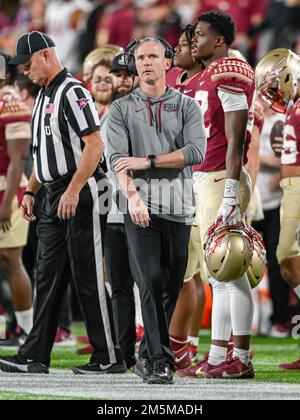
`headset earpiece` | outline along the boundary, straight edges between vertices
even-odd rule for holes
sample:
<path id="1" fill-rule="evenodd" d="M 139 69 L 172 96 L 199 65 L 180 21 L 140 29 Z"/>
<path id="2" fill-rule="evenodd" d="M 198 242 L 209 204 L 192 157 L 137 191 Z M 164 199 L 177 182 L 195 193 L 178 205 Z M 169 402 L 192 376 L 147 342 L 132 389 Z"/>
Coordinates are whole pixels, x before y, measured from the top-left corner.
<path id="1" fill-rule="evenodd" d="M 135 39 L 133 39 L 127 46 L 124 53 L 124 58 L 125 64 L 127 68 L 128 73 L 133 76 L 138 76 L 135 64 L 135 61 L 134 52 L 136 48 L 139 43 L 139 41 Z"/>
<path id="2" fill-rule="evenodd" d="M 174 54 L 175 54 L 174 50 L 168 42 L 162 38 L 157 38 L 165 48 L 165 58 L 173 60 L 172 61 L 173 64 Z"/>

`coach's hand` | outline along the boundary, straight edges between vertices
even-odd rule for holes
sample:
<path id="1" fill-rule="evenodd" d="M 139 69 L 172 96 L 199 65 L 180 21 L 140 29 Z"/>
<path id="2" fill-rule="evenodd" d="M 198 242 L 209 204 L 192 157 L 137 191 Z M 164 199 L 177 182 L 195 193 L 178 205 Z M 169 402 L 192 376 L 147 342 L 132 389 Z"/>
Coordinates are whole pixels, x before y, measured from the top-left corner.
<path id="1" fill-rule="evenodd" d="M 150 218 L 148 210 L 142 199 L 140 197 L 138 193 L 137 193 L 128 198 L 128 208 L 130 216 L 134 224 L 135 224 L 143 228 L 147 228 L 148 227 L 150 222 Z"/>
<path id="2" fill-rule="evenodd" d="M 32 196 L 28 195 L 24 195 L 22 201 L 20 209 L 21 210 L 21 214 L 24 219 L 29 222 L 32 222 L 36 220 L 36 218 L 34 214 L 33 213 L 33 209 L 34 199 Z"/>
<path id="3" fill-rule="evenodd" d="M 61 219 L 66 220 L 64 219 L 69 219 L 75 215 L 79 199 L 79 193 L 68 192 L 68 190 L 66 190 L 60 199 L 58 209 L 58 217 Z"/>
<path id="4" fill-rule="evenodd" d="M 147 158 L 129 157 L 125 157 L 117 160 L 114 167 L 115 171 L 118 172 L 130 170 L 145 170 L 150 168 L 151 163 L 149 159 Z"/>

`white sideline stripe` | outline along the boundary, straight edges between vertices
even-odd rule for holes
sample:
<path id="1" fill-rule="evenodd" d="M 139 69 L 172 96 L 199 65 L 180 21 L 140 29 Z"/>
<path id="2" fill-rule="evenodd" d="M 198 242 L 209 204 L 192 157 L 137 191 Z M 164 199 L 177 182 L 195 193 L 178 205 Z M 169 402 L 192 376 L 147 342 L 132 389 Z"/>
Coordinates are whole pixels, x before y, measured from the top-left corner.
<path id="1" fill-rule="evenodd" d="M 28 374 L 17 374 L 0 372 L 0 391 L 8 391 L 22 393 L 30 393 L 34 395 L 48 395 L 92 398 L 90 397 L 117 400 L 123 399 L 134 400 L 160 400 L 162 396 L 166 400 L 188 400 L 192 398 L 201 401 L 209 399 L 214 400 L 227 399 L 238 400 L 257 399 L 261 400 L 268 399 L 287 399 L 300 400 L 300 384 L 261 382 L 242 380 L 212 380 L 189 378 L 180 378 L 174 377 L 174 384 L 167 386 L 167 391 L 165 385 L 153 385 L 143 384 L 140 378 L 133 374 L 126 374 L 118 375 L 114 374 L 98 375 L 74 375 L 71 371 L 59 369 L 50 369 L 50 375 Z"/>
<path id="2" fill-rule="evenodd" d="M 28 364 L 24 365 L 21 365 L 7 361 L 3 361 L 3 359 L 1 359 L 0 362 L 0 364 L 12 366 L 17 368 L 23 372 L 27 372 Z"/>
<path id="3" fill-rule="evenodd" d="M 96 181 L 94 178 L 90 178 L 88 182 L 93 199 L 93 224 L 94 246 L 97 280 L 98 291 L 99 299 L 99 304 L 101 312 L 108 350 L 110 363 L 113 364 L 117 362 L 114 344 L 112 338 L 109 315 L 108 310 L 106 298 L 106 294 L 104 281 L 103 274 L 103 265 L 102 250 L 101 235 L 100 216 L 98 194 L 98 189 Z"/>

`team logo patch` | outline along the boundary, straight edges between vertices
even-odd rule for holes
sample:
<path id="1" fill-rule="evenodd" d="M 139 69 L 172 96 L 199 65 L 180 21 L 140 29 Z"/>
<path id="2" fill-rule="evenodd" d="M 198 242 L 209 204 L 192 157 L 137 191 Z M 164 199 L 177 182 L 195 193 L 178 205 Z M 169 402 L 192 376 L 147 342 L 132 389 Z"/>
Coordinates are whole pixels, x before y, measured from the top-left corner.
<path id="1" fill-rule="evenodd" d="M 89 100 L 90 99 L 85 98 L 81 98 L 81 99 L 76 100 L 76 102 L 80 109 L 81 110 L 86 106 Z"/>
<path id="2" fill-rule="evenodd" d="M 164 111 L 167 112 L 176 112 L 178 110 L 179 104 L 171 103 L 168 103 L 164 104 Z"/>

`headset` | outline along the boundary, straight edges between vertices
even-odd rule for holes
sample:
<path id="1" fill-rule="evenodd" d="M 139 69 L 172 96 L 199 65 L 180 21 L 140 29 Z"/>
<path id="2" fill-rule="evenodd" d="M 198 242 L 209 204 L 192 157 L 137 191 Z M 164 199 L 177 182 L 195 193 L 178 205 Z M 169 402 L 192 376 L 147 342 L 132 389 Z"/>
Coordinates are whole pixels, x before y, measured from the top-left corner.
<path id="1" fill-rule="evenodd" d="M 171 59 L 173 64 L 174 52 L 174 50 L 168 42 L 162 38 L 152 38 L 148 37 L 150 38 L 144 38 L 139 40 L 135 39 L 132 40 L 127 46 L 124 53 L 124 58 L 125 64 L 127 68 L 128 73 L 133 76 L 138 76 L 137 70 L 136 69 L 134 53 L 136 49 L 139 45 L 145 41 L 147 41 L 158 40 L 165 48 L 165 58 L 170 59 Z"/>

